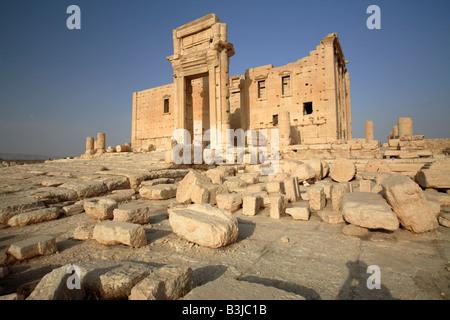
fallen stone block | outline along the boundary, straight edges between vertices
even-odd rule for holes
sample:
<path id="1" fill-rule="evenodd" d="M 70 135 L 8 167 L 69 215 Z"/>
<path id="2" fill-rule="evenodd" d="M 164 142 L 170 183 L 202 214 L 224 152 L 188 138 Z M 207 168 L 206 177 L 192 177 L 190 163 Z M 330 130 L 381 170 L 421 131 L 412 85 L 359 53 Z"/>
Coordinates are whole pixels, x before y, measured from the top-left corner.
<path id="1" fill-rule="evenodd" d="M 213 248 L 218 248 L 227 245 L 236 241 L 238 234 L 238 221 L 236 217 L 228 211 L 216 208 L 208 204 L 192 204 L 194 205 L 183 206 L 172 208 L 168 210 L 169 214 L 169 221 L 174 233 L 186 240 L 196 243 L 202 246 Z"/>
<path id="2" fill-rule="evenodd" d="M 164 200 L 176 197 L 177 192 L 177 188 L 175 185 L 171 184 L 159 184 L 157 185 L 145 187 L 141 187 L 139 191 L 141 197 L 148 199 L 155 200 Z"/>
<path id="3" fill-rule="evenodd" d="M 68 264 L 52 271 L 44 276 L 26 300 L 82 300 L 85 296 L 84 290 L 81 286 L 81 278 L 80 281 L 80 288 L 72 287 L 69 288 L 68 282 L 72 280 L 68 277 L 77 277 L 76 271 L 70 269 L 72 265 Z"/>
<path id="4" fill-rule="evenodd" d="M 234 191 L 236 189 L 243 188 L 247 187 L 247 183 L 238 177 L 227 177 L 223 179 L 223 184 L 227 187 L 230 192 Z"/>
<path id="5" fill-rule="evenodd" d="M 323 222 L 330 224 L 338 224 L 343 223 L 345 222 L 343 217 L 342 212 L 338 211 L 323 210 L 318 213 Z"/>
<path id="6" fill-rule="evenodd" d="M 217 184 L 204 184 L 202 185 L 195 185 L 192 192 L 191 199 L 193 203 L 209 203 L 213 205 L 217 203 L 216 197 L 220 194 L 228 194 L 228 189 L 225 185 Z"/>
<path id="7" fill-rule="evenodd" d="M 347 192 L 348 186 L 345 184 L 341 183 L 339 184 L 333 185 L 331 189 L 331 195 L 332 205 L 333 211 L 341 211 L 342 209 L 342 201 L 344 197 L 344 196 Z"/>
<path id="8" fill-rule="evenodd" d="M 391 209 L 391 208 L 386 202 L 381 195 L 365 192 L 354 192 L 345 194 L 342 205 L 342 211 L 344 219 L 351 224 L 370 229 L 382 229 L 390 231 L 396 231 L 399 227 L 399 222 L 395 214 Z"/>
<path id="9" fill-rule="evenodd" d="M 427 188 L 450 189 L 450 167 L 446 170 L 434 169 L 421 169 L 415 176 L 415 181 L 423 188 Z"/>
<path id="10" fill-rule="evenodd" d="M 115 201 L 118 203 L 120 203 L 128 201 L 132 199 L 136 192 L 134 189 L 125 189 L 121 190 L 115 190 L 111 192 L 112 193 L 108 195 L 102 198 L 106 199 L 110 199 Z"/>
<path id="11" fill-rule="evenodd" d="M 19 260 L 31 258 L 40 255 L 46 255 L 51 254 L 57 251 L 56 241 L 54 237 L 41 235 L 42 236 L 37 236 L 26 239 L 10 245 L 6 252 L 13 256 Z"/>
<path id="12" fill-rule="evenodd" d="M 148 224 L 149 222 L 151 210 L 151 206 L 147 204 L 137 204 L 130 202 L 132 203 L 121 204 L 118 208 L 114 209 L 113 214 L 113 221 L 126 222 L 138 224 Z"/>
<path id="13" fill-rule="evenodd" d="M 239 178 L 244 181 L 247 185 L 251 185 L 254 184 L 259 183 L 259 173 L 245 173 L 240 175 L 239 174 Z"/>
<path id="14" fill-rule="evenodd" d="M 444 226 L 445 227 L 450 228 L 450 213 L 444 213 L 440 215 L 438 219 L 440 225 Z"/>
<path id="15" fill-rule="evenodd" d="M 308 203 L 305 203 L 305 205 L 301 206 L 298 205 L 294 207 L 288 208 L 286 208 L 285 212 L 291 216 L 295 220 L 301 220 L 305 221 L 309 220 L 310 216 L 310 212 L 309 205 Z"/>
<path id="16" fill-rule="evenodd" d="M 242 201 L 242 196 L 238 193 L 232 193 L 228 194 L 224 193 L 223 194 L 219 194 L 216 196 L 217 206 L 220 209 L 227 210 L 231 212 L 233 212 L 237 211 L 241 207 Z"/>
<path id="17" fill-rule="evenodd" d="M 60 214 L 60 209 L 55 207 L 56 208 L 49 208 L 32 211 L 21 213 L 14 216 L 8 220 L 8 225 L 12 227 L 23 226 L 42 222 L 57 219 Z"/>
<path id="18" fill-rule="evenodd" d="M 331 166 L 329 175 L 334 181 L 341 182 L 347 182 L 351 180 L 355 177 L 356 172 L 356 168 L 354 163 L 350 160 L 343 158 L 339 158 L 334 160 Z"/>
<path id="19" fill-rule="evenodd" d="M 299 164 L 293 168 L 291 173 L 291 177 L 297 177 L 300 184 L 304 181 L 313 180 L 316 176 L 316 172 L 307 164 L 301 163 L 303 164 Z"/>
<path id="20" fill-rule="evenodd" d="M 289 202 L 295 202 L 299 200 L 300 198 L 300 189 L 298 179 L 297 177 L 292 177 L 284 180 L 284 186 L 285 190 L 286 198 Z"/>
<path id="21" fill-rule="evenodd" d="M 275 174 L 270 174 L 268 177 L 268 182 L 277 181 L 282 181 L 290 177 L 290 174 L 288 173 L 283 172 L 279 172 Z"/>
<path id="22" fill-rule="evenodd" d="M 427 198 L 434 199 L 438 200 L 442 208 L 443 207 L 450 207 L 450 195 L 446 193 L 440 192 L 423 191 L 423 193 Z"/>
<path id="23" fill-rule="evenodd" d="M 193 272 L 191 268 L 186 268 L 174 266 L 165 266 L 156 270 L 149 275 L 132 288 L 129 300 L 173 300 L 181 298 L 193 288 Z"/>
<path id="24" fill-rule="evenodd" d="M 155 268 L 145 263 L 134 262 L 123 260 L 119 261 L 105 260 L 93 260 L 81 263 L 77 265 L 80 270 L 81 287 L 84 288 L 87 296 L 93 297 L 99 300 L 108 300 L 127 299 L 130 295 L 133 287 L 152 272 Z"/>
<path id="25" fill-rule="evenodd" d="M 107 192 L 108 190 L 107 186 L 103 183 L 98 181 L 78 179 L 73 178 L 68 180 L 59 187 L 72 190 L 77 193 L 79 198 L 95 197 L 102 194 Z"/>
<path id="26" fill-rule="evenodd" d="M 354 236 L 361 237 L 366 236 L 369 234 L 369 230 L 366 228 L 361 227 L 354 225 L 350 224 L 343 227 L 342 232 L 345 235 L 350 236 Z"/>
<path id="27" fill-rule="evenodd" d="M 250 194 L 243 197 L 243 202 L 242 206 L 243 210 L 242 209 L 242 214 L 250 216 L 256 215 L 264 205 L 264 203 L 263 198 L 259 195 Z"/>
<path id="28" fill-rule="evenodd" d="M 195 171 L 191 170 L 183 179 L 178 186 L 176 194 L 176 198 L 179 203 L 184 203 L 186 204 L 191 203 L 191 196 L 195 185 L 210 184 L 212 183 L 211 179 Z"/>
<path id="29" fill-rule="evenodd" d="M 309 198 L 309 204 L 311 209 L 314 210 L 318 211 L 323 209 L 326 205 L 326 197 L 322 187 L 317 186 L 307 187 L 307 191 Z"/>
<path id="30" fill-rule="evenodd" d="M 263 192 L 267 189 L 265 189 L 265 184 L 261 183 L 256 184 L 252 185 L 246 187 L 243 192 L 243 194 L 250 194 L 254 193 Z"/>
<path id="31" fill-rule="evenodd" d="M 81 213 L 84 211 L 84 201 L 79 201 L 69 206 L 65 206 L 62 208 L 62 212 L 66 215 L 68 216 Z"/>
<path id="32" fill-rule="evenodd" d="M 321 180 L 323 181 L 317 181 L 314 185 L 322 188 L 325 194 L 326 200 L 331 199 L 331 191 L 332 187 L 335 183 L 330 182 Z"/>
<path id="33" fill-rule="evenodd" d="M 210 169 L 205 172 L 205 176 L 206 176 L 211 179 L 212 183 L 219 184 L 223 183 L 222 182 L 222 177 L 226 177 L 226 172 L 223 170 L 216 168 L 212 169 Z"/>
<path id="34" fill-rule="evenodd" d="M 286 209 L 287 201 L 284 195 L 282 194 L 270 194 L 270 217 L 274 219 L 280 219 L 285 213 Z"/>
<path id="35" fill-rule="evenodd" d="M 109 199 L 98 199 L 96 200 L 88 200 L 84 202 L 84 210 L 86 214 L 95 220 L 104 220 L 113 219 L 114 215 L 113 214 L 114 209 L 118 208 L 118 204 L 115 200 Z"/>
<path id="36" fill-rule="evenodd" d="M 80 225 L 76 228 L 75 229 L 73 233 L 73 239 L 80 240 L 89 240 L 93 239 L 93 233 L 95 226 L 95 224 L 93 223 L 85 223 L 81 225 Z"/>
<path id="37" fill-rule="evenodd" d="M 382 188 L 385 193 L 385 197 L 395 213 L 403 227 L 408 230 L 418 233 L 429 231 L 437 227 L 438 223 L 436 217 L 429 206 L 421 189 L 413 180 L 401 174 L 393 174 L 389 177 L 381 182 Z"/>
<path id="38" fill-rule="evenodd" d="M 372 192 L 373 187 L 375 186 L 375 182 L 374 182 L 370 180 L 361 180 L 359 183 L 359 191 L 362 192 Z"/>
<path id="39" fill-rule="evenodd" d="M 138 248 L 147 245 L 147 239 L 144 228 L 140 225 L 131 223 L 114 221 L 106 221 L 97 224 L 94 228 L 93 235 L 93 239 L 102 244 L 109 245 L 114 245 L 119 243 L 133 247 Z"/>
<path id="40" fill-rule="evenodd" d="M 0 224 L 7 224 L 8 220 L 15 215 L 24 212 L 46 208 L 44 203 L 40 200 L 33 198 L 27 194 L 23 193 L 19 193 L 6 197 L 4 196 L 0 197 Z"/>
<path id="41" fill-rule="evenodd" d="M 266 185 L 266 191 L 270 194 L 276 193 L 277 194 L 279 193 L 284 194 L 285 192 L 284 182 L 280 181 L 271 181 L 273 182 L 268 182 Z"/>

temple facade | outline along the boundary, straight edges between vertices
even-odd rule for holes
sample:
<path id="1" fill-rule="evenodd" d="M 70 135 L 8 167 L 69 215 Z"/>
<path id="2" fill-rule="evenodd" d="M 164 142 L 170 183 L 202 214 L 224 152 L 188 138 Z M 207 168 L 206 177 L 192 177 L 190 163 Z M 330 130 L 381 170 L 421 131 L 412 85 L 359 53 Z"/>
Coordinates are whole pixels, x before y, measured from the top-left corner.
<path id="1" fill-rule="evenodd" d="M 133 93 L 132 130 L 132 147 L 135 149 L 147 144 L 162 146 L 172 135 L 175 129 L 186 129 L 190 134 L 190 140 L 198 138 L 208 129 L 212 132 L 221 132 L 225 138 L 226 129 L 260 130 L 265 128 L 270 136 L 271 129 L 279 129 L 281 145 L 319 144 L 352 139 L 351 122 L 350 81 L 342 48 L 336 33 L 330 34 L 323 38 L 310 55 L 292 63 L 279 67 L 268 65 L 247 69 L 244 75 L 229 76 L 229 62 L 234 53 L 233 45 L 227 40 L 227 25 L 221 22 L 215 14 L 210 14 L 173 30 L 174 54 L 167 58 L 173 65 L 173 83 L 150 89 Z M 213 146 L 220 141 L 211 133 L 210 141 Z"/>

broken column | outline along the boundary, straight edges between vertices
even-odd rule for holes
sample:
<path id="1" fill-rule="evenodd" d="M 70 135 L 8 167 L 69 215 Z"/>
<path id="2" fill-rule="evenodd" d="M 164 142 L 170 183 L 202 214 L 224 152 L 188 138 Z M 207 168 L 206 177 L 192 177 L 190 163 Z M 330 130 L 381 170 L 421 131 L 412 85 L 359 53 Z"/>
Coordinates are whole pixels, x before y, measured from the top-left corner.
<path id="1" fill-rule="evenodd" d="M 412 119 L 408 117 L 400 117 L 398 120 L 398 135 L 400 138 L 403 137 L 412 137 L 413 133 L 413 126 Z"/>
<path id="2" fill-rule="evenodd" d="M 94 154 L 95 150 L 94 149 L 94 138 L 92 137 L 87 137 L 86 140 L 86 152 L 84 153 L 89 154 Z"/>
<path id="3" fill-rule="evenodd" d="M 286 146 L 291 144 L 290 131 L 290 113 L 287 111 L 281 111 L 279 115 L 279 125 L 278 123 L 279 131 L 279 142 L 280 146 Z"/>
<path id="4" fill-rule="evenodd" d="M 106 148 L 105 141 L 105 133 L 103 133 L 99 132 L 97 135 L 97 142 L 96 149 L 96 153 L 104 153 Z"/>
<path id="5" fill-rule="evenodd" d="M 373 121 L 370 120 L 365 122 L 365 128 L 366 142 L 370 142 L 374 140 L 373 122 Z"/>
<path id="6" fill-rule="evenodd" d="M 394 125 L 396 126 L 393 126 L 392 131 L 392 138 L 394 139 L 398 139 L 399 133 L 398 125 Z"/>

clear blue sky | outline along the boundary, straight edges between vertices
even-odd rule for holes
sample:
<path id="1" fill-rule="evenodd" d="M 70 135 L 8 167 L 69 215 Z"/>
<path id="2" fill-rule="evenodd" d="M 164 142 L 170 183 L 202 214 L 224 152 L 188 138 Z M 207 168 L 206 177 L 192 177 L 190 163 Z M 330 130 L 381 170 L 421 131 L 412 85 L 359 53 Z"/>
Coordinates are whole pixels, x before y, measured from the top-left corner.
<path id="1" fill-rule="evenodd" d="M 38 154 L 53 156 L 78 156 L 84 152 L 85 136 L 96 136 L 97 132 L 106 132 L 106 145 L 122 144 L 131 140 L 131 122 L 132 92 L 172 83 L 172 67 L 166 57 L 173 53 L 172 29 L 209 13 L 216 13 L 221 21 L 228 24 L 228 40 L 234 44 L 236 54 L 230 59 L 230 75 L 244 74 L 246 69 L 267 64 L 279 66 L 295 61 L 309 54 L 328 33 L 338 32 L 351 77 L 353 137 L 364 138 L 364 121 L 374 120 L 375 138 L 384 141 L 399 117 L 411 117 L 414 122 L 414 134 L 424 134 L 426 138 L 450 138 L 450 0 L 416 1 L 349 0 L 345 1 L 269 1 L 225 0 L 191 1 L 35 0 L 1 0 L 0 5 L 0 152 Z M 366 9 L 371 3 L 381 7 L 381 30 L 368 30 Z M 67 6 L 77 4 L 81 10 L 81 30 L 67 30 Z"/>

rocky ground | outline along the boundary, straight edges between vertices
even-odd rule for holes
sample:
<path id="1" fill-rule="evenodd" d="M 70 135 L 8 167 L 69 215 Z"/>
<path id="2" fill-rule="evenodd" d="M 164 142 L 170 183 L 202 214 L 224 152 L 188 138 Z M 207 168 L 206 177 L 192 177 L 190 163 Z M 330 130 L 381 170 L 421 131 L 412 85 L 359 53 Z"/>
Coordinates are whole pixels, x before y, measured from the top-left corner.
<path id="1" fill-rule="evenodd" d="M 150 181 L 161 177 L 173 179 L 177 186 L 186 173 L 186 168 L 170 168 L 164 162 L 162 153 L 151 152 L 139 154 L 114 154 L 94 159 L 59 160 L 46 163 L 0 168 L 0 218 L 3 222 L 0 226 L 0 262 L 3 266 L 0 281 L 0 296 L 19 292 L 27 298 L 42 278 L 54 269 L 68 264 L 81 265 L 91 262 L 109 267 L 125 265 L 129 263 L 154 269 L 166 265 L 189 267 L 193 270 L 193 288 L 184 299 L 353 299 L 450 299 L 450 229 L 441 225 L 428 232 L 414 233 L 402 227 L 392 231 L 378 229 L 353 235 L 342 233 L 348 223 L 327 224 L 320 216 L 321 211 L 332 211 L 332 201 L 328 199 L 325 207 L 318 210 L 312 208 L 309 221 L 295 220 L 289 215 L 282 215 L 280 219 L 271 218 L 270 208 L 264 208 L 255 215 L 244 215 L 242 208 L 233 213 L 238 220 L 239 233 L 236 241 L 219 248 L 210 248 L 188 241 L 174 233 L 169 221 L 168 210 L 177 204 L 177 199 L 154 200 L 142 198 L 138 192 L 143 181 Z M 57 219 L 20 226 L 7 227 L 12 212 L 31 211 L 48 207 L 64 207 L 92 197 L 112 197 L 119 202 L 120 209 L 126 202 L 150 206 L 150 223 L 142 224 L 147 240 L 146 245 L 135 248 L 123 244 L 105 245 L 95 240 L 76 240 L 73 232 L 80 226 L 93 227 L 98 223 L 84 212 L 72 214 L 62 212 Z M 57 252 L 21 260 L 5 254 L 8 246 L 37 235 L 48 235 L 56 238 Z M 366 282 L 370 275 L 366 270 L 373 265 L 379 266 L 381 274 L 381 289 L 369 289 Z M 353 180 L 353 191 L 358 191 L 359 181 Z M 267 177 L 259 177 L 260 184 L 268 182 Z M 440 213 L 445 213 L 448 209 L 443 205 Z M 326 183 L 333 184 L 330 178 L 325 178 Z M 309 202 L 300 199 L 299 204 Z"/>

